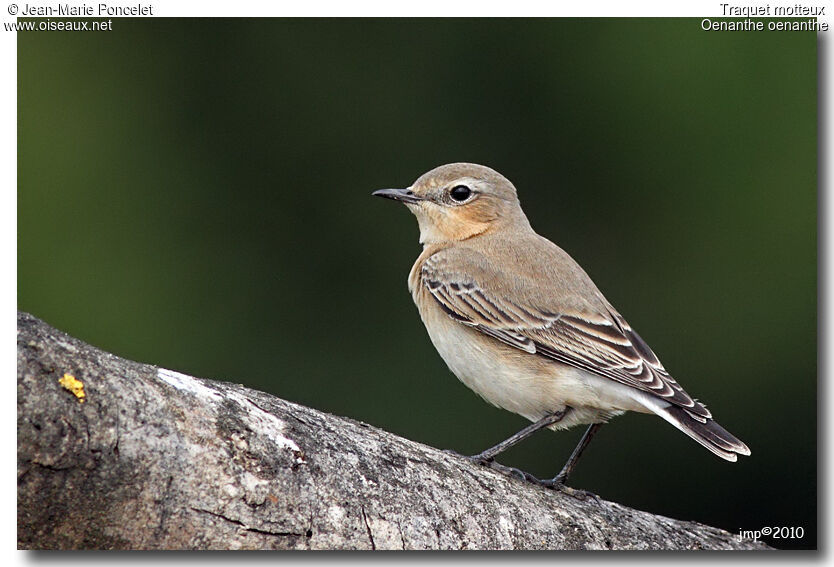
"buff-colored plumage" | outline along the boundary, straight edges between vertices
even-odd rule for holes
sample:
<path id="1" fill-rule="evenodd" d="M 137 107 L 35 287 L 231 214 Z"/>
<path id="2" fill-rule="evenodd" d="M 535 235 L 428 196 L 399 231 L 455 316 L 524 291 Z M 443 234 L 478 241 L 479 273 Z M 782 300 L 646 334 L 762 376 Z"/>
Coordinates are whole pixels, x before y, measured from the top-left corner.
<path id="1" fill-rule="evenodd" d="M 406 190 L 382 190 L 375 194 L 403 201 L 417 218 L 423 250 L 409 274 L 408 285 L 433 344 L 452 371 L 462 382 L 491 403 L 535 421 L 549 414 L 569 408 L 563 419 L 549 427 L 561 429 L 584 423 L 600 423 L 627 410 L 658 414 L 721 458 L 734 462 L 737 454 L 750 455 L 747 446 L 716 423 L 704 405 L 691 398 L 667 372 L 654 353 L 605 298 L 582 268 L 562 249 L 534 232 L 521 208 L 513 185 L 494 170 L 474 164 L 458 163 L 439 167 L 425 174 Z"/>

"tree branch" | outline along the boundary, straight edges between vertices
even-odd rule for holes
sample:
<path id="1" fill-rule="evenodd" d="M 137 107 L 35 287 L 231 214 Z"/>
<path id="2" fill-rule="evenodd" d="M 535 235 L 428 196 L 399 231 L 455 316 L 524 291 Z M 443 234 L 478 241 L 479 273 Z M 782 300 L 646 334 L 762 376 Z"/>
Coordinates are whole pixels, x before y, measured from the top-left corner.
<path id="1" fill-rule="evenodd" d="M 56 330 L 30 315 L 18 313 L 18 547 L 26 549 L 722 549 L 765 549 L 763 544 L 737 540 L 731 533 L 696 523 L 672 520 L 601 500 L 583 501 L 507 477 L 472 463 L 353 420 L 334 416 L 237 385 L 200 379 L 115 357 Z"/>

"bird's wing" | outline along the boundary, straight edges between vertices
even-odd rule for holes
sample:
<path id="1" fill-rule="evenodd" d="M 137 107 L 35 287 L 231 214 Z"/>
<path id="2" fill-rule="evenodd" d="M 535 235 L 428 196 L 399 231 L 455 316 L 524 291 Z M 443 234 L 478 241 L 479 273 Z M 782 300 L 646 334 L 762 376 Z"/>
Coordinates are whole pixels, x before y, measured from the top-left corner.
<path id="1" fill-rule="evenodd" d="M 602 309 L 544 309 L 522 301 L 513 301 L 486 277 L 478 282 L 477 270 L 450 270 L 442 257 L 431 256 L 425 261 L 421 269 L 421 281 L 444 312 L 457 321 L 518 349 L 572 366 L 654 395 L 683 409 L 695 419 L 703 423 L 712 416 L 705 406 L 689 396 L 669 374 L 646 343 L 600 294 Z M 524 286 L 523 282 L 515 281 L 516 286 Z M 515 292 L 513 296 L 524 296 Z"/>

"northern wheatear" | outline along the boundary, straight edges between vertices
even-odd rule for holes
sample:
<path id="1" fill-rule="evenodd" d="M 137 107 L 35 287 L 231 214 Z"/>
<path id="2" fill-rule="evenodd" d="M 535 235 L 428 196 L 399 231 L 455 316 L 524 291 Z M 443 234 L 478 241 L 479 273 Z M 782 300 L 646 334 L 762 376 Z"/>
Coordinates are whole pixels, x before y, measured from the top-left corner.
<path id="1" fill-rule="evenodd" d="M 710 411 L 691 396 L 670 376 L 651 349 L 611 305 L 580 266 L 566 252 L 533 230 L 519 203 L 514 185 L 490 167 L 456 162 L 426 172 L 408 189 L 381 189 L 372 195 L 402 201 L 417 218 L 423 250 L 410 271 L 407 284 L 433 344 L 454 375 L 487 401 L 535 422 L 505 441 L 471 458 L 482 463 L 512 471 L 493 462 L 496 455 L 545 426 L 555 431 L 580 424 L 591 424 L 560 474 L 540 483 L 562 488 L 581 453 L 601 424 L 627 411 L 657 414 L 721 458 L 736 462 L 737 454 L 751 455 L 747 446 L 713 420 Z"/>

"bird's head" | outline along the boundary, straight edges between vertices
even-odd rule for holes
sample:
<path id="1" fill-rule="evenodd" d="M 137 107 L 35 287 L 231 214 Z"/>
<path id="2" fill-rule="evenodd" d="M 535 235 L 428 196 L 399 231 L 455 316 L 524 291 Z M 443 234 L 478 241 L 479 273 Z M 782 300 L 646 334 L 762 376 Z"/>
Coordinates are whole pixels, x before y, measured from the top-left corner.
<path id="1" fill-rule="evenodd" d="M 502 228 L 516 226 L 529 228 L 529 224 L 520 206 L 515 188 L 510 181 L 496 171 L 484 166 L 468 163 L 454 163 L 437 167 L 418 178 L 410 187 L 403 189 L 384 189 L 376 191 L 372 195 L 400 201 L 406 205 L 417 218 L 420 230 L 420 243 L 425 244 L 441 244 L 446 242 L 461 241 Z"/>

